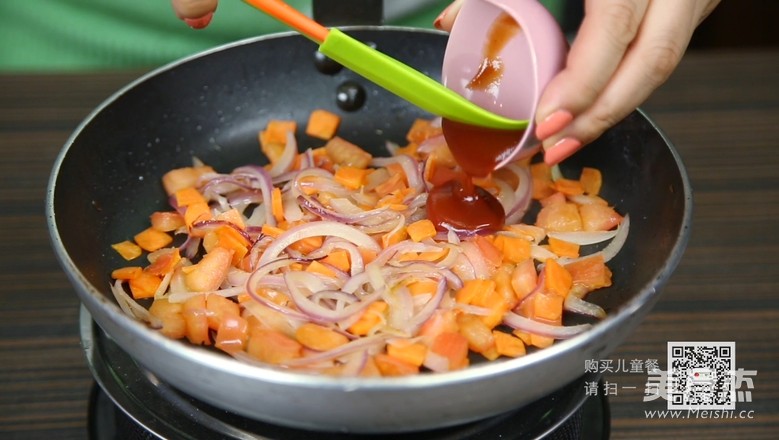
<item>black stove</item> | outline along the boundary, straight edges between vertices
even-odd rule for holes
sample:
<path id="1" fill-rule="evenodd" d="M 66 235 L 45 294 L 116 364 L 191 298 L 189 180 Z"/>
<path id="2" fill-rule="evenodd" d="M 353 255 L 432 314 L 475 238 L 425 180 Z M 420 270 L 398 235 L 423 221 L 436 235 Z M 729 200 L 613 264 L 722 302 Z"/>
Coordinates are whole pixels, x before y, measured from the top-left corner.
<path id="1" fill-rule="evenodd" d="M 140 367 L 93 322 L 86 312 L 82 312 L 82 337 L 91 369 L 96 380 L 91 394 L 89 412 L 89 436 L 93 440 L 156 439 L 196 439 L 337 440 L 380 440 L 398 438 L 399 434 L 373 435 L 329 433 L 285 427 L 250 419 L 213 407 L 161 382 L 151 373 Z M 595 440 L 609 438 L 610 420 L 608 400 L 604 395 L 586 395 L 586 384 L 598 379 L 592 375 L 585 375 L 546 397 L 524 407 L 496 416 L 462 425 L 420 432 L 403 433 L 402 437 L 409 440 L 510 439 Z"/>

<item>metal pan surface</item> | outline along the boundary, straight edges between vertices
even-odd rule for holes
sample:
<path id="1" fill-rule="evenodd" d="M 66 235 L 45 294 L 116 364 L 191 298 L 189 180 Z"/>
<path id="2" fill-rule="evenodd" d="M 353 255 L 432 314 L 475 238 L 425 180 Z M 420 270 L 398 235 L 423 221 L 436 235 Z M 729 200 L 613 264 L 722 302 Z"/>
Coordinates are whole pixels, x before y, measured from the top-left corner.
<path id="1" fill-rule="evenodd" d="M 365 433 L 414 431 L 461 424 L 518 408 L 550 393 L 583 374 L 585 359 L 604 359 L 648 313 L 680 259 L 687 242 L 692 210 L 691 189 L 682 163 L 671 143 L 646 115 L 637 111 L 563 164 L 563 172 L 593 165 L 604 173 L 603 196 L 631 218 L 631 232 L 620 254 L 611 263 L 614 286 L 592 294 L 589 299 L 605 308 L 609 316 L 582 335 L 521 358 L 474 365 L 463 371 L 410 377 L 374 379 L 320 377 L 243 364 L 221 353 L 171 340 L 122 313 L 109 290 L 110 270 L 125 264 L 109 246 L 147 227 L 149 213 L 167 207 L 167 198 L 159 182 L 166 170 L 191 164 L 193 156 L 223 171 L 260 160 L 257 134 L 271 118 L 296 119 L 302 127 L 312 109 L 329 109 L 344 116 L 339 135 L 375 153 L 383 152 L 385 140 L 401 142 L 414 118 L 431 116 L 344 70 L 324 75 L 314 65 L 315 44 L 297 35 L 283 34 L 243 41 L 183 60 L 147 74 L 110 97 L 80 124 L 63 148 L 52 170 L 46 201 L 48 223 L 54 250 L 81 300 L 99 326 L 136 361 L 165 382 L 205 402 L 246 417 L 297 428 Z M 438 32 L 382 27 L 347 28 L 352 35 L 434 77 L 438 78 L 447 36 Z M 335 97 L 337 88 L 346 81 L 358 82 L 366 90 L 366 102 L 351 113 L 338 109 Z M 566 324 L 579 322 L 576 317 L 566 317 Z M 301 149 L 313 146 L 301 141 Z"/>

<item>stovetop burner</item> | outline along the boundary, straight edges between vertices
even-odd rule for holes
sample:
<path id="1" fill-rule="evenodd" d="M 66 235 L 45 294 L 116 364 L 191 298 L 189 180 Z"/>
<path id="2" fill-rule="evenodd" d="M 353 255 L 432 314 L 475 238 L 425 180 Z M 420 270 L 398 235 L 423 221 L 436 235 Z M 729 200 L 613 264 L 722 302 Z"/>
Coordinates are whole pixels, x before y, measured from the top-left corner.
<path id="1" fill-rule="evenodd" d="M 92 440 L 157 439 L 224 439 L 307 440 L 312 439 L 333 440 L 340 439 L 355 440 L 364 439 L 379 440 L 397 438 L 397 434 L 392 435 L 366 435 L 317 432 L 275 425 L 246 418 L 214 407 L 185 394 L 161 382 L 152 374 L 139 366 L 94 323 L 88 313 L 82 308 L 81 330 L 89 364 L 96 381 L 91 394 L 89 413 L 89 433 Z M 550 439 L 554 440 L 583 439 L 608 439 L 610 420 L 608 402 L 605 396 L 586 396 L 585 383 L 594 381 L 596 377 L 584 376 L 550 395 L 522 408 L 490 418 L 457 426 L 415 433 L 403 433 L 403 439 L 447 440 L 464 439 Z"/>

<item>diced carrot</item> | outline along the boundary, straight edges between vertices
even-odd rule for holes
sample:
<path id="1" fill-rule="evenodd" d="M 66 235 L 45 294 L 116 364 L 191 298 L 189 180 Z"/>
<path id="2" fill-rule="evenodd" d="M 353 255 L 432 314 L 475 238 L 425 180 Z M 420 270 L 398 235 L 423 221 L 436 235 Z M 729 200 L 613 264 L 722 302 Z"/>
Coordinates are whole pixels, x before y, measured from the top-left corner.
<path id="1" fill-rule="evenodd" d="M 437 233 L 435 226 L 429 219 L 423 219 L 415 222 L 407 226 L 407 231 L 410 238 L 415 242 L 419 242 L 425 239 L 434 237 Z"/>
<path id="2" fill-rule="evenodd" d="M 606 231 L 612 229 L 621 223 L 624 218 L 611 207 L 598 204 L 579 205 L 579 211 L 581 218 L 582 226 L 585 231 Z"/>
<path id="3" fill-rule="evenodd" d="M 407 133 L 406 138 L 409 142 L 419 144 L 428 138 L 442 134 L 441 126 L 434 126 L 431 120 L 419 118 L 415 120 Z"/>
<path id="4" fill-rule="evenodd" d="M 543 336 L 535 334 L 530 334 L 530 344 L 538 348 L 546 348 L 550 346 L 554 343 L 554 339 L 547 336 Z"/>
<path id="5" fill-rule="evenodd" d="M 526 354 L 526 350 L 525 345 L 521 339 L 513 335 L 497 330 L 492 331 L 495 342 L 495 348 L 499 355 L 510 357 L 519 357 Z"/>
<path id="6" fill-rule="evenodd" d="M 143 270 L 140 266 L 129 266 L 128 267 L 124 267 L 113 270 L 111 274 L 111 278 L 118 280 L 130 280 L 139 276 L 140 276 Z"/>
<path id="7" fill-rule="evenodd" d="M 457 316 L 457 322 L 460 334 L 464 336 L 468 342 L 469 349 L 477 353 L 483 354 L 489 359 L 494 359 L 498 356 L 495 350 L 495 340 L 489 327 L 478 317 L 474 315 L 466 313 L 462 313 Z"/>
<path id="8" fill-rule="evenodd" d="M 217 330 L 223 320 L 227 316 L 240 316 L 240 306 L 235 302 L 230 299 L 217 294 L 210 294 L 206 296 L 205 306 L 208 313 L 207 315 L 208 325 L 210 329 Z"/>
<path id="9" fill-rule="evenodd" d="M 274 364 L 280 364 L 295 359 L 300 358 L 303 354 L 303 346 L 294 339 L 278 331 L 264 329 L 264 330 L 251 330 L 246 350 L 249 355 L 263 362 Z"/>
<path id="10" fill-rule="evenodd" d="M 308 266 L 306 267 L 305 271 L 311 273 L 318 273 L 330 277 L 335 277 L 335 272 L 330 268 L 315 260 L 310 262 Z"/>
<path id="11" fill-rule="evenodd" d="M 191 228 L 194 223 L 202 221 L 210 220 L 212 216 L 211 210 L 207 203 L 195 203 L 186 207 L 186 209 L 184 217 L 186 225 Z M 193 234 L 194 230 L 189 233 Z"/>
<path id="12" fill-rule="evenodd" d="M 185 224 L 183 217 L 177 212 L 168 211 L 166 212 L 155 212 L 150 216 L 151 226 L 153 229 L 164 232 L 170 232 L 184 226 Z"/>
<path id="13" fill-rule="evenodd" d="M 563 298 L 567 297 L 572 285 L 572 277 L 570 273 L 554 259 L 548 259 L 544 266 L 544 286 L 546 291 L 553 293 Z"/>
<path id="14" fill-rule="evenodd" d="M 531 334 L 526 332 L 516 329 L 512 331 L 512 334 L 518 338 L 527 346 L 532 345 L 531 342 Z"/>
<path id="15" fill-rule="evenodd" d="M 536 220 L 536 225 L 549 231 L 564 232 L 573 232 L 582 230 L 582 218 L 576 205 L 572 203 L 563 203 L 561 204 L 554 204 L 544 207 L 540 210 Z"/>
<path id="16" fill-rule="evenodd" d="M 402 178 L 404 185 L 408 185 L 408 178 L 405 173 L 405 171 L 401 164 L 397 162 L 393 162 L 385 166 L 390 175 L 398 175 Z"/>
<path id="17" fill-rule="evenodd" d="M 248 324 L 245 318 L 235 315 L 229 315 L 223 317 L 217 329 L 214 346 L 228 353 L 234 353 L 243 351 L 248 341 Z"/>
<path id="18" fill-rule="evenodd" d="M 159 276 L 163 276 L 173 271 L 175 267 L 181 260 L 180 252 L 178 248 L 165 248 L 154 253 L 155 258 L 152 264 L 143 269 L 148 273 Z"/>
<path id="19" fill-rule="evenodd" d="M 412 375 L 419 373 L 419 367 L 406 361 L 384 353 L 378 353 L 374 358 L 375 363 L 382 376 L 389 377 Z"/>
<path id="20" fill-rule="evenodd" d="M 335 164 L 343 166 L 350 166 L 358 168 L 366 168 L 370 163 L 372 159 L 371 155 L 359 147 L 337 136 L 335 136 L 327 142 L 324 148 L 328 156 Z"/>
<path id="21" fill-rule="evenodd" d="M 375 361 L 373 356 L 368 356 L 365 363 L 361 371 L 357 374 L 361 377 L 381 377 L 381 372 L 378 367 Z"/>
<path id="22" fill-rule="evenodd" d="M 467 367 L 469 363 L 468 356 L 468 340 L 458 332 L 451 332 L 447 331 L 442 333 L 435 337 L 431 346 L 431 351 L 447 358 L 449 362 L 449 370 L 457 370 Z"/>
<path id="23" fill-rule="evenodd" d="M 374 190 L 379 196 L 384 196 L 394 191 L 401 190 L 406 188 L 402 175 L 395 174 L 392 175 L 386 180 L 380 184 L 375 187 Z"/>
<path id="24" fill-rule="evenodd" d="M 382 235 L 381 238 L 382 247 L 386 249 L 387 248 L 392 245 L 400 242 L 408 238 L 408 233 L 406 227 L 401 227 L 398 229 L 394 230 Z"/>
<path id="25" fill-rule="evenodd" d="M 535 289 L 538 283 L 538 279 L 534 261 L 529 259 L 521 263 L 517 264 L 512 272 L 511 279 L 511 285 L 519 301 L 523 299 Z"/>
<path id="26" fill-rule="evenodd" d="M 418 159 L 419 157 L 417 153 L 419 145 L 415 143 L 410 143 L 404 147 L 398 147 L 395 152 L 395 155 L 399 155 L 404 154 L 412 157 Z"/>
<path id="27" fill-rule="evenodd" d="M 135 242 L 145 251 L 152 252 L 162 248 L 170 244 L 173 240 L 172 236 L 167 233 L 155 230 L 150 227 L 139 233 L 134 236 Z"/>
<path id="28" fill-rule="evenodd" d="M 582 184 L 579 180 L 575 180 L 562 178 L 554 181 L 553 186 L 556 190 L 563 194 L 568 195 L 579 195 L 584 194 L 585 190 Z"/>
<path id="29" fill-rule="evenodd" d="M 232 262 L 232 256 L 233 252 L 221 247 L 216 247 L 206 254 L 196 265 L 192 266 L 189 272 L 185 276 L 185 283 L 191 290 L 196 291 L 204 292 L 217 290 L 226 277 L 230 266 Z"/>
<path id="30" fill-rule="evenodd" d="M 229 250 L 233 252 L 233 257 L 231 263 L 234 266 L 238 266 L 242 260 L 248 253 L 249 247 L 249 243 L 246 238 L 233 228 L 229 226 L 222 226 L 213 231 L 216 241 L 213 247 L 221 247 Z M 206 251 L 210 251 L 208 247 Z"/>
<path id="31" fill-rule="evenodd" d="M 541 162 L 530 165 L 530 170 L 532 178 L 532 198 L 539 200 L 549 196 L 555 191 L 552 185 L 553 181 L 552 182 L 551 170 L 549 166 L 542 162 Z"/>
<path id="32" fill-rule="evenodd" d="M 506 309 L 511 309 L 518 304 L 519 300 L 512 286 L 512 273 L 516 266 L 511 264 L 504 264 L 497 269 L 493 277 L 496 283 L 496 291 L 501 297 L 506 305 Z"/>
<path id="33" fill-rule="evenodd" d="M 413 295 L 428 294 L 433 295 L 436 291 L 438 287 L 438 282 L 431 280 L 418 280 L 420 281 L 415 281 L 407 285 L 409 292 Z"/>
<path id="34" fill-rule="evenodd" d="M 272 226 L 266 223 L 267 224 L 263 224 L 261 230 L 262 234 L 275 238 L 284 233 L 284 230 L 278 227 L 274 226 Z"/>
<path id="35" fill-rule="evenodd" d="M 533 319 L 539 318 L 538 319 L 546 321 L 558 322 L 562 318 L 564 298 L 558 295 L 543 292 L 540 292 L 527 300 L 533 302 Z"/>
<path id="36" fill-rule="evenodd" d="M 462 289 L 461 287 L 455 294 L 455 301 L 462 304 L 471 304 L 478 295 L 494 291 L 496 285 L 494 280 L 488 279 L 471 279 L 464 281 Z"/>
<path id="37" fill-rule="evenodd" d="M 445 248 L 438 251 L 419 252 L 418 259 L 421 260 L 435 262 L 433 261 L 438 261 L 444 258 L 450 251 Z"/>
<path id="38" fill-rule="evenodd" d="M 598 195 L 602 185 L 602 175 L 599 169 L 588 167 L 583 167 L 579 178 L 585 194 L 596 196 Z"/>
<path id="39" fill-rule="evenodd" d="M 296 330 L 295 337 L 298 342 L 307 348 L 318 351 L 324 351 L 331 350 L 339 346 L 346 344 L 349 340 L 346 336 L 326 327 L 312 323 L 304 323 Z"/>
<path id="40" fill-rule="evenodd" d="M 492 312 L 487 315 L 479 316 L 480 319 L 491 329 L 498 325 L 502 321 L 502 317 L 509 308 L 509 303 L 504 297 L 502 293 L 497 290 L 497 282 L 494 280 L 489 280 L 493 282 L 493 288 L 479 291 L 473 298 L 471 302 L 472 305 L 488 309 Z"/>
<path id="41" fill-rule="evenodd" d="M 358 248 L 360 254 L 363 259 L 365 264 L 369 263 L 375 260 L 377 256 L 377 252 L 367 248 Z"/>
<path id="42" fill-rule="evenodd" d="M 245 222 L 242 214 L 235 208 L 232 208 L 228 210 L 220 213 L 216 216 L 216 220 L 225 221 L 231 223 L 237 227 L 242 230 L 246 228 Z"/>
<path id="43" fill-rule="evenodd" d="M 308 121 L 305 132 L 310 136 L 325 140 L 331 139 L 336 133 L 341 120 L 339 116 L 331 112 L 322 109 L 318 109 L 311 112 Z"/>
<path id="44" fill-rule="evenodd" d="M 502 235 L 497 235 L 493 243 L 501 252 L 503 261 L 509 263 L 516 264 L 529 259 L 531 255 L 531 242 L 525 238 Z"/>
<path id="45" fill-rule="evenodd" d="M 553 237 L 549 237 L 548 241 L 550 250 L 559 256 L 565 257 L 576 258 L 579 256 L 580 246 L 577 244 L 562 240 Z"/>
<path id="46" fill-rule="evenodd" d="M 150 298 L 154 297 L 156 291 L 159 287 L 162 280 L 157 276 L 143 272 L 140 275 L 129 280 L 129 285 L 133 298 L 136 299 Z"/>
<path id="47" fill-rule="evenodd" d="M 364 336 L 369 334 L 374 328 L 385 320 L 385 313 L 388 307 L 387 303 L 383 301 L 377 301 L 370 304 L 362 313 L 359 319 L 348 328 L 348 332 L 358 336 Z"/>
<path id="48" fill-rule="evenodd" d="M 194 187 L 198 184 L 198 181 L 202 175 L 215 172 L 213 168 L 209 166 L 200 166 L 196 167 L 186 167 L 174 169 L 167 172 L 162 179 L 162 183 L 165 190 L 168 195 L 172 195 L 178 191 L 185 188 Z"/>
<path id="49" fill-rule="evenodd" d="M 125 241 L 111 245 L 112 248 L 121 256 L 126 260 L 130 260 L 134 259 L 138 257 L 142 254 L 142 250 L 140 246 L 126 239 Z"/>
<path id="50" fill-rule="evenodd" d="M 302 253 L 307 254 L 321 247 L 324 241 L 324 237 L 320 236 L 314 236 L 310 237 L 304 238 L 290 245 L 289 247 Z"/>
<path id="51" fill-rule="evenodd" d="M 274 187 L 272 191 L 271 204 L 272 209 L 272 213 L 277 222 L 281 222 L 285 220 L 284 213 L 284 207 L 283 209 L 281 190 L 279 187 Z"/>
<path id="52" fill-rule="evenodd" d="M 206 302 L 205 295 L 196 295 L 186 300 L 183 305 L 182 314 L 186 322 L 187 333 L 186 336 L 189 341 L 196 345 L 211 345 L 210 335 L 209 337 L 208 314 L 206 307 Z"/>
<path id="53" fill-rule="evenodd" d="M 351 269 L 350 256 L 348 252 L 344 250 L 339 249 L 331 251 L 326 257 L 319 261 L 330 265 L 347 273 Z"/>
<path id="54" fill-rule="evenodd" d="M 566 269 L 571 275 L 573 284 L 586 287 L 590 290 L 611 286 L 611 273 L 605 263 L 602 254 L 596 254 L 592 256 L 564 265 Z"/>
<path id="55" fill-rule="evenodd" d="M 272 144 L 279 144 L 283 145 L 286 144 L 288 132 L 295 132 L 297 128 L 297 123 L 293 120 L 270 120 L 266 126 L 265 130 L 260 133 L 260 138 L 263 143 Z"/>
<path id="56" fill-rule="evenodd" d="M 176 200 L 176 204 L 180 207 L 185 207 L 193 204 L 200 203 L 207 203 L 206 199 L 203 196 L 197 189 L 190 187 L 176 191 L 174 195 Z"/>
<path id="57" fill-rule="evenodd" d="M 185 337 L 187 329 L 185 320 L 182 314 L 183 307 L 183 303 L 171 303 L 166 299 L 155 299 L 149 309 L 149 313 L 158 319 L 162 322 L 162 327 L 160 330 L 162 334 L 173 339 L 180 339 Z"/>
<path id="58" fill-rule="evenodd" d="M 495 267 L 499 266 L 502 262 L 503 256 L 500 250 L 487 238 L 481 235 L 476 235 L 473 240 L 478 247 L 486 262 Z"/>
<path id="59" fill-rule="evenodd" d="M 539 200 L 540 206 L 545 207 L 557 203 L 565 203 L 567 200 L 564 193 L 556 191 L 550 195 Z"/>
<path id="60" fill-rule="evenodd" d="M 393 357 L 407 362 L 418 367 L 422 365 L 426 356 L 427 348 L 423 343 L 414 343 L 404 339 L 390 341 L 387 345 L 387 354 Z"/>
<path id="61" fill-rule="evenodd" d="M 335 180 L 346 188 L 354 190 L 358 189 L 364 185 L 368 170 L 364 168 L 359 168 L 348 166 L 339 166 L 334 175 Z"/>

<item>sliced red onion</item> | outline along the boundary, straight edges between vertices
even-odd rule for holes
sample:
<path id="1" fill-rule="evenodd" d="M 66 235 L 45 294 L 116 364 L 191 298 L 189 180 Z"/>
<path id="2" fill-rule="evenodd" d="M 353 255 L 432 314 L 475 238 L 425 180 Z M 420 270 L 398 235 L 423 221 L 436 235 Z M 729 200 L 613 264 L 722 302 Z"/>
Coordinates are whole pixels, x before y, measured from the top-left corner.
<path id="1" fill-rule="evenodd" d="M 590 245 L 600 243 L 613 238 L 617 233 L 617 229 L 609 231 L 600 231 L 564 232 L 556 232 L 550 231 L 547 235 L 556 239 L 580 245 Z"/>
<path id="2" fill-rule="evenodd" d="M 155 317 L 145 308 L 128 295 L 124 288 L 121 280 L 117 280 L 109 286 L 119 306 L 125 314 L 134 318 L 148 323 L 157 328 L 161 327 L 161 322 Z"/>
<path id="3" fill-rule="evenodd" d="M 271 177 L 277 177 L 290 170 L 297 154 L 297 141 L 293 131 L 287 131 L 286 136 L 286 143 L 281 156 L 271 167 L 269 173 Z"/>
<path id="4" fill-rule="evenodd" d="M 392 289 L 383 289 L 382 299 L 388 304 L 388 313 L 387 324 L 391 327 L 400 330 L 410 336 L 413 334 L 408 330 L 411 323 L 411 319 L 414 315 L 414 304 L 413 299 L 408 289 L 404 287 L 400 287 Z"/>
<path id="5" fill-rule="evenodd" d="M 532 178 L 527 168 L 514 164 L 508 164 L 505 168 L 516 174 L 520 182 L 514 192 L 514 205 L 506 211 L 506 224 L 518 223 L 526 213 L 532 199 Z"/>
<path id="6" fill-rule="evenodd" d="M 564 306 L 565 310 L 575 313 L 594 317 L 602 319 L 606 317 L 606 313 L 605 310 L 596 304 L 584 300 L 574 295 L 566 295 Z"/>
<path id="7" fill-rule="evenodd" d="M 358 224 L 362 222 L 382 216 L 381 220 L 386 221 L 383 214 L 388 213 L 394 218 L 397 214 L 390 212 L 386 206 L 368 211 L 362 211 L 359 213 L 345 213 L 333 210 L 326 207 L 315 198 L 302 195 L 297 198 L 300 206 L 323 219 L 342 223 L 353 224 Z"/>
<path id="8" fill-rule="evenodd" d="M 364 259 L 356 246 L 350 242 L 340 239 L 332 237 L 328 237 L 323 243 L 322 247 L 313 251 L 306 256 L 307 258 L 316 259 L 324 258 L 328 255 L 335 249 L 341 249 L 346 251 L 349 253 L 350 261 L 350 272 L 352 276 L 364 270 Z"/>
<path id="9" fill-rule="evenodd" d="M 447 291 L 447 285 L 444 279 L 441 279 L 438 284 L 435 293 L 420 311 L 408 321 L 406 328 L 409 330 L 410 334 L 416 334 L 420 327 L 433 315 L 440 305 Z"/>
<path id="10" fill-rule="evenodd" d="M 316 221 L 296 226 L 286 231 L 277 237 L 270 244 L 260 258 L 259 265 L 264 265 L 274 260 L 290 245 L 302 239 L 317 236 L 335 236 L 349 241 L 360 247 L 363 247 L 378 253 L 381 249 L 378 243 L 372 238 L 354 227 L 340 223 L 329 221 Z"/>
<path id="11" fill-rule="evenodd" d="M 304 272 L 297 271 L 284 274 L 284 278 L 286 282 L 291 298 L 300 311 L 304 313 L 313 321 L 320 323 L 334 323 L 347 318 L 361 311 L 381 297 L 383 291 L 378 291 L 360 298 L 360 300 L 340 309 L 329 309 L 313 301 L 304 293 L 303 288 L 310 289 L 312 282 L 316 280 L 310 273 Z"/>
<path id="12" fill-rule="evenodd" d="M 299 172 L 293 182 L 293 186 L 298 194 L 306 194 L 305 188 L 309 188 L 317 191 L 330 193 L 338 197 L 348 197 L 352 192 L 335 181 L 333 174 L 326 170 L 319 168 L 308 168 Z"/>
<path id="13" fill-rule="evenodd" d="M 383 157 L 375 158 L 371 161 L 371 165 L 377 167 L 385 167 L 391 164 L 396 163 L 400 164 L 406 176 L 406 179 L 410 188 L 414 189 L 417 193 L 421 193 L 425 191 L 425 186 L 421 174 L 418 162 L 410 156 L 405 154 L 401 154 L 390 157 Z"/>
<path id="14" fill-rule="evenodd" d="M 330 350 L 287 361 L 281 365 L 291 367 L 298 367 L 332 359 L 338 359 L 350 354 L 358 351 L 375 349 L 383 346 L 385 342 L 391 335 L 380 334 L 357 339 L 351 341 L 345 344 Z"/>
<path id="15" fill-rule="evenodd" d="M 535 260 L 544 262 L 548 259 L 558 259 L 558 255 L 546 248 L 538 245 L 532 245 L 530 251 L 531 257 Z"/>
<path id="16" fill-rule="evenodd" d="M 235 224 L 231 222 L 223 220 L 217 220 L 213 219 L 211 220 L 207 220 L 196 222 L 192 224 L 192 229 L 207 232 L 212 231 L 220 227 L 228 227 L 234 230 L 245 239 L 250 244 L 254 241 L 250 235 L 246 231 Z"/>
<path id="17" fill-rule="evenodd" d="M 503 323 L 515 329 L 541 336 L 550 337 L 554 339 L 568 339 L 576 336 L 590 329 L 593 325 L 589 324 L 583 324 L 571 326 L 557 326 L 539 322 L 519 315 L 512 312 L 507 312 L 503 317 Z"/>
<path id="18" fill-rule="evenodd" d="M 275 227 L 276 223 L 275 218 L 272 212 L 271 200 L 271 196 L 273 188 L 272 180 L 270 175 L 263 167 L 247 165 L 238 168 L 233 172 L 236 174 L 243 174 L 249 177 L 257 183 L 262 194 L 263 200 L 262 206 L 265 212 L 265 223 Z"/>
<path id="19" fill-rule="evenodd" d="M 616 256 L 625 244 L 629 232 L 630 224 L 630 219 L 628 214 L 626 214 L 622 221 L 618 226 L 616 230 L 616 233 L 611 242 L 601 250 L 595 253 L 577 258 L 559 258 L 558 261 L 561 264 L 567 264 L 600 254 L 603 256 L 604 262 L 608 262 Z"/>

